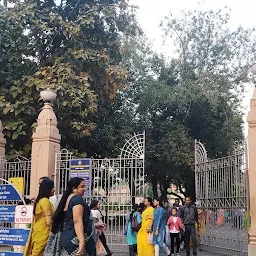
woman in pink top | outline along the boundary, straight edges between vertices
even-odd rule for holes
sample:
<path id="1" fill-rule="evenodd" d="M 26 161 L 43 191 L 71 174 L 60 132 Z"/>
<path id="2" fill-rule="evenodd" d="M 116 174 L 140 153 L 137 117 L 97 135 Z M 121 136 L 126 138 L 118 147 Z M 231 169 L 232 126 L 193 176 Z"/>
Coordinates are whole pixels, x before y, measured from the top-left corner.
<path id="1" fill-rule="evenodd" d="M 177 216 L 177 209 L 175 208 L 172 209 L 172 214 L 169 218 L 167 224 L 169 228 L 170 235 L 171 241 L 171 255 L 173 256 L 174 254 L 174 249 L 175 239 L 176 241 L 177 248 L 176 252 L 176 255 L 179 256 L 180 244 L 180 229 L 184 229 L 184 227 L 180 218 L 180 217 Z"/>

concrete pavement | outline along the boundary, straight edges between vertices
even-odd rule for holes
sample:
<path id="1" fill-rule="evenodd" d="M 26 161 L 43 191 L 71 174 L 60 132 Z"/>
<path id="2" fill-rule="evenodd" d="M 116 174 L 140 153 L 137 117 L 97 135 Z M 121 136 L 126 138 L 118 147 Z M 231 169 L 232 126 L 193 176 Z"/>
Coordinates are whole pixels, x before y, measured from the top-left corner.
<path id="1" fill-rule="evenodd" d="M 200 251 L 199 253 L 198 251 L 198 256 L 222 256 L 224 255 L 214 253 L 214 254 L 204 251 Z M 129 254 L 127 253 L 115 252 L 113 256 L 129 256 Z M 0 254 L 1 256 L 1 251 L 10 251 L 10 247 L 0 246 Z M 180 251 L 180 256 L 186 256 L 186 254 L 184 250 L 181 253 Z M 166 256 L 166 254 L 165 253 L 161 253 L 160 256 Z M 192 254 L 190 255 L 192 256 Z"/>
<path id="2" fill-rule="evenodd" d="M 204 251 L 200 251 L 199 253 L 198 251 L 198 256 L 222 256 L 224 255 L 214 253 L 214 254 Z M 128 256 L 129 254 L 120 253 L 116 252 L 113 256 Z M 180 251 L 180 256 L 186 256 L 186 254 L 184 250 L 181 253 Z M 165 253 L 161 253 L 160 256 L 166 256 L 166 254 Z M 192 252 L 191 255 L 192 256 Z"/>

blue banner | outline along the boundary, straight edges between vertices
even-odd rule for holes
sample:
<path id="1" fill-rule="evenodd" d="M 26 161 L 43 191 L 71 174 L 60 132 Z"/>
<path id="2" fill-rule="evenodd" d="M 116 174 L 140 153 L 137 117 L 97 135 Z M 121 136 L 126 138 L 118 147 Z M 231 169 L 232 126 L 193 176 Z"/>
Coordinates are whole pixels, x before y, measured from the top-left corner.
<path id="1" fill-rule="evenodd" d="M 29 234 L 30 230 L 26 229 L 10 228 L 0 228 L 0 245 L 10 245 L 25 246 L 28 239 Z"/>
<path id="2" fill-rule="evenodd" d="M 91 181 L 92 183 L 91 176 L 92 163 L 91 159 L 74 159 L 70 160 L 70 178 L 76 177 L 83 178 L 85 183 L 86 190 L 85 193 L 85 197 L 90 197 L 91 195 Z"/>
<path id="3" fill-rule="evenodd" d="M 8 184 L 9 185 L 0 185 L 0 201 L 20 201 L 23 199 L 21 199 L 19 194 L 18 193 L 14 188 L 13 186 Z"/>
<path id="4" fill-rule="evenodd" d="M 12 223 L 14 222 L 15 212 L 15 206 L 0 205 L 0 222 L 5 223 L 3 222 Z"/>
<path id="5" fill-rule="evenodd" d="M 11 252 L 0 252 L 0 256 L 23 256 L 23 253 Z"/>

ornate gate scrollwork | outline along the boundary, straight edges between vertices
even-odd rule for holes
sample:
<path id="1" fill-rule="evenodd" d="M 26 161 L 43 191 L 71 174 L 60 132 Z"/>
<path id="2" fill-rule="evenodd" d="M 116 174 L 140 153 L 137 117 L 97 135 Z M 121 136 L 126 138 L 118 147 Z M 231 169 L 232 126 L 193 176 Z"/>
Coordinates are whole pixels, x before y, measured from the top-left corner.
<path id="1" fill-rule="evenodd" d="M 227 255 L 247 256 L 248 246 L 248 225 L 249 220 L 247 190 L 247 170 L 246 145 L 242 143 L 237 144 L 232 155 L 218 159 L 210 160 L 208 159 L 206 150 L 204 146 L 200 141 L 195 141 L 195 169 L 196 191 L 197 202 L 200 209 L 200 248 L 206 250 Z"/>
<path id="2" fill-rule="evenodd" d="M 127 140 L 124 146 L 121 150 L 120 155 L 116 158 L 92 159 L 92 185 L 91 198 L 87 199 L 89 204 L 92 199 L 98 199 L 101 203 L 101 208 L 107 228 L 106 234 L 111 250 L 118 252 L 124 252 L 128 250 L 124 235 L 125 217 L 132 210 L 132 205 L 136 202 L 138 203 L 142 201 L 145 195 L 144 176 L 145 133 L 134 135 L 134 136 Z M 66 187 L 69 177 L 70 160 L 73 159 L 73 155 L 64 148 L 59 154 L 56 154 L 55 169 L 55 181 L 58 194 L 62 194 Z"/>
<path id="3" fill-rule="evenodd" d="M 23 156 L 15 155 L 16 156 L 7 157 L 3 158 L 2 156 L 0 163 L 0 170 L 3 174 L 1 175 L 3 179 L 8 180 L 9 178 L 13 178 L 22 177 L 24 182 L 23 187 L 25 188 L 24 189 L 23 193 L 24 197 L 29 198 L 30 194 L 30 182 L 31 164 L 31 160 L 24 157 Z"/>

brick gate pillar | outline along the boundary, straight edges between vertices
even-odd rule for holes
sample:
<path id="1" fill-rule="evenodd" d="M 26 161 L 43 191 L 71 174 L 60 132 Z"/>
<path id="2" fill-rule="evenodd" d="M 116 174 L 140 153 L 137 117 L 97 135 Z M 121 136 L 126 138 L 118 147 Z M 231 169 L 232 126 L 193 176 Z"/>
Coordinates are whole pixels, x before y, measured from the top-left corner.
<path id="1" fill-rule="evenodd" d="M 249 187 L 250 207 L 250 213 L 251 217 L 249 231 L 249 239 L 248 252 L 248 256 L 255 256 L 256 254 L 256 188 L 255 184 L 256 178 L 256 89 L 255 87 L 253 96 L 250 103 L 250 110 L 248 114 L 248 118 L 247 119 L 249 127 L 248 134 L 248 142 L 249 164 L 248 177 L 249 183 Z"/>
<path id="2" fill-rule="evenodd" d="M 55 160 L 55 154 L 60 152 L 60 143 L 61 137 L 58 130 L 57 125 L 57 119 L 52 107 L 49 102 L 45 102 L 43 107 L 38 117 L 37 122 L 37 126 L 35 131 L 32 136 L 33 142 L 32 141 L 31 169 L 30 192 L 30 197 L 36 197 L 38 190 L 38 181 L 40 177 L 46 176 L 54 180 Z M 48 90 L 43 92 L 39 95 L 46 101 L 51 101 L 55 99 L 56 94 Z"/>

